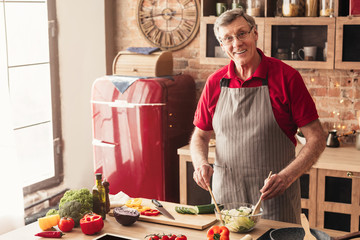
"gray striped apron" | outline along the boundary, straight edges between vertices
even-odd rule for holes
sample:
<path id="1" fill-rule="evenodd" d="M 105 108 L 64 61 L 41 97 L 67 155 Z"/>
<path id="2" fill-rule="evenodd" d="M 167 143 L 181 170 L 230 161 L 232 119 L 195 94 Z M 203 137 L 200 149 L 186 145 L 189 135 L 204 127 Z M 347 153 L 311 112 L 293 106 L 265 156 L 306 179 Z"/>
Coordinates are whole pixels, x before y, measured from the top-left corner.
<path id="1" fill-rule="evenodd" d="M 212 187 L 216 201 L 220 203 L 240 202 L 256 204 L 261 194 L 260 191 L 270 171 L 277 173 L 287 166 L 295 157 L 295 146 L 281 129 L 277 123 L 273 114 L 267 83 L 267 79 L 264 79 L 262 86 L 258 87 L 244 88 L 229 88 L 230 79 L 223 78 L 220 82 L 221 92 L 216 107 L 213 119 L 213 126 L 216 137 L 216 160 L 214 166 L 213 185 Z M 263 201 L 262 206 L 264 211 L 263 218 L 287 222 L 300 223 L 301 206 L 300 191 L 300 183 L 298 179 L 281 195 L 269 200 Z"/>

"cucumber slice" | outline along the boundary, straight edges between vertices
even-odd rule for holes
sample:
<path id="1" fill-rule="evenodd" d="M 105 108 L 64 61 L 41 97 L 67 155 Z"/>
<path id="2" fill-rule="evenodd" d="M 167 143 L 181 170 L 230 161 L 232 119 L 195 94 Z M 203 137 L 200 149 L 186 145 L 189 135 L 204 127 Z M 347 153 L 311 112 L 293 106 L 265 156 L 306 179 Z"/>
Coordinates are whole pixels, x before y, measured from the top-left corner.
<path id="1" fill-rule="evenodd" d="M 196 210 L 194 208 L 179 206 L 175 206 L 175 211 L 181 214 L 190 214 L 194 215 L 196 214 Z"/>
<path id="2" fill-rule="evenodd" d="M 199 205 L 195 206 L 195 207 L 197 214 L 207 214 L 214 213 L 215 205 L 216 204 L 207 204 L 205 205 Z M 220 204 L 218 204 L 219 209 L 222 210 L 224 207 L 224 205 Z"/>

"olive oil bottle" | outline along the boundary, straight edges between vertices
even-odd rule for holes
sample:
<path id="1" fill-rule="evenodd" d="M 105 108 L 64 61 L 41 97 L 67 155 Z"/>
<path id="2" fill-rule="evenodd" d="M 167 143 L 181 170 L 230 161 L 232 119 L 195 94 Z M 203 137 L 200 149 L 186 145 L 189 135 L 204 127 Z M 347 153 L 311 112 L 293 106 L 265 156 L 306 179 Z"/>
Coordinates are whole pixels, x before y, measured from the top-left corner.
<path id="1" fill-rule="evenodd" d="M 96 183 L 92 190 L 93 196 L 93 212 L 102 216 L 102 219 L 106 219 L 106 195 L 105 188 L 102 184 L 102 174 L 100 173 L 96 173 Z"/>

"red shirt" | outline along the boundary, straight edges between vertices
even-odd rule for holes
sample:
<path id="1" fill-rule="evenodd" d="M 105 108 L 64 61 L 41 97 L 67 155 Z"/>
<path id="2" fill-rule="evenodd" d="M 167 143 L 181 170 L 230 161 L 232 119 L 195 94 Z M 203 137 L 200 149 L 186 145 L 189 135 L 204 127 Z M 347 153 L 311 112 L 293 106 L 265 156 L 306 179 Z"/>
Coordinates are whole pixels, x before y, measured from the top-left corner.
<path id="1" fill-rule="evenodd" d="M 302 127 L 319 118 L 315 104 L 305 85 L 303 80 L 299 72 L 288 65 L 277 59 L 265 56 L 261 50 L 257 49 L 261 56 L 261 62 L 255 72 L 250 78 L 243 81 L 235 74 L 235 65 L 233 61 L 215 72 L 209 76 L 199 100 L 193 123 L 197 127 L 205 131 L 213 130 L 212 121 L 215 112 L 216 106 L 220 93 L 220 80 L 223 78 L 231 78 L 229 88 L 256 87 L 262 85 L 262 81 L 268 74 L 268 84 L 270 99 L 274 116 L 279 126 L 292 142 L 296 145 L 296 140 L 294 136 L 298 127 Z"/>

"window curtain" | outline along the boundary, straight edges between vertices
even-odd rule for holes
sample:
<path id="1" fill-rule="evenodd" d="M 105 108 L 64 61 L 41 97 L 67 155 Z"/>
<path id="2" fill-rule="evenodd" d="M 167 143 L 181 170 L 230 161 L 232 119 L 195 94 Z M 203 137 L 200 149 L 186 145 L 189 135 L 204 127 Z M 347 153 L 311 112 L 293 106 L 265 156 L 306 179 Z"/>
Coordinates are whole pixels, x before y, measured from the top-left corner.
<path id="1" fill-rule="evenodd" d="M 18 164 L 15 145 L 15 139 L 11 117 L 11 110 L 10 99 L 7 84 L 7 78 L 3 75 L 4 71 L 0 67 L 0 107 L 1 111 L 0 122 L 0 164 L 1 168 L 0 175 L 1 193 L 0 202 L 0 235 L 24 225 L 24 205 L 22 188 L 21 183 L 20 166 Z"/>

